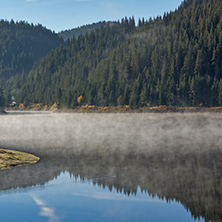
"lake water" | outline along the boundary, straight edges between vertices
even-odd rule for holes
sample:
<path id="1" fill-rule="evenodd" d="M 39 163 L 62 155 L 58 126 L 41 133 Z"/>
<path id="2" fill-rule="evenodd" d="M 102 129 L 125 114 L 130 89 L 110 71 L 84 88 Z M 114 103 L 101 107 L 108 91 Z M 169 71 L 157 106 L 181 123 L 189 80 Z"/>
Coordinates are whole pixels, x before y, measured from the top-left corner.
<path id="1" fill-rule="evenodd" d="M 0 116 L 0 147 L 29 152 L 38 156 L 42 159 L 36 164 L 0 171 L 0 205 L 1 221 L 156 221 L 217 221 L 222 220 L 222 146 L 222 115 L 210 113 L 196 114 L 66 114 L 43 113 L 42 114 L 10 115 Z"/>

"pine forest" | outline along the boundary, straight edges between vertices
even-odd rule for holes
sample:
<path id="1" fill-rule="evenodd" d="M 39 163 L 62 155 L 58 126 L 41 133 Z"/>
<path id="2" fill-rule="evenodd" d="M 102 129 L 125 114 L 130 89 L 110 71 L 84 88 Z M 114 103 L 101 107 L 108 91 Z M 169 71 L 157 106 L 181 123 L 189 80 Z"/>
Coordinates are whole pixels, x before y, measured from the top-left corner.
<path id="1" fill-rule="evenodd" d="M 4 88 L 6 105 L 9 105 L 9 99 L 12 91 L 17 89 L 15 96 L 17 103 L 41 103 L 47 105 L 51 105 L 57 102 L 63 107 L 73 108 L 79 105 L 78 99 L 81 95 L 81 104 L 101 106 L 109 106 L 128 105 L 133 108 L 148 106 L 164 105 L 169 106 L 222 106 L 222 2 L 218 0 L 184 0 L 177 10 L 147 20 L 143 18 L 136 23 L 134 17 L 124 18 L 120 21 L 109 23 L 83 35 L 75 36 L 66 42 L 62 41 L 54 34 L 44 29 L 42 30 L 47 36 L 55 39 L 54 45 L 50 45 L 46 39 L 41 39 L 42 43 L 53 50 L 38 61 L 39 54 L 34 55 L 31 50 L 37 51 L 35 41 L 31 42 L 25 42 L 21 45 L 12 42 L 0 41 L 1 48 L 5 48 L 0 58 L 0 76 L 9 76 L 2 84 Z M 20 30 L 20 26 L 30 32 L 30 25 L 16 24 L 1 22 L 0 26 L 14 27 L 13 35 L 18 35 L 18 39 L 25 35 Z M 33 31 L 39 32 L 42 26 L 33 28 Z M 18 48 L 23 47 L 24 53 L 17 53 Z M 14 49 L 13 53 L 9 54 L 10 46 Z M 59 48 L 54 46 L 59 43 Z M 7 34 L 9 28 L 5 28 Z"/>

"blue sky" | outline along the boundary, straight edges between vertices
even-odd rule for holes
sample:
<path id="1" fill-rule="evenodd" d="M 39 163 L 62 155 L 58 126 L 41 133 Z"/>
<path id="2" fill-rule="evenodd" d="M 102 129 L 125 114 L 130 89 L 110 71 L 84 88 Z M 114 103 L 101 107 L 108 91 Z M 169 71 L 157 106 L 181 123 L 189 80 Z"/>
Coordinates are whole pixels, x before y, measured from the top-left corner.
<path id="1" fill-rule="evenodd" d="M 57 32 L 63 30 L 70 29 L 87 24 L 100 21 L 115 21 L 120 20 L 124 17 L 134 16 L 136 20 L 143 17 L 146 19 L 159 15 L 163 15 L 163 13 L 171 10 L 173 11 L 181 4 L 182 0 L 108 0 L 1 0 L 0 11 L 0 19 L 17 21 L 24 20 L 30 23 L 38 24 L 39 23 L 48 28 Z"/>

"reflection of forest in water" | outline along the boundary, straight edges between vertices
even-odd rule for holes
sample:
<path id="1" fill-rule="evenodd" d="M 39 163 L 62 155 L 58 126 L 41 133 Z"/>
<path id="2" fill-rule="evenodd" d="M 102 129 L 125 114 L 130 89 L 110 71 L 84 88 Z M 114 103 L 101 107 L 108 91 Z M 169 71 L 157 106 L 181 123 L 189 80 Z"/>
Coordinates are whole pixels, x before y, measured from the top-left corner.
<path id="1" fill-rule="evenodd" d="M 84 153 L 63 155 L 58 158 L 57 155 L 47 155 L 43 157 L 44 159 L 37 164 L 13 169 L 13 170 L 5 170 L 0 173 L 0 189 L 5 190 L 28 187 L 35 185 L 42 185 L 55 178 L 63 171 L 68 171 L 72 176 L 76 176 L 80 175 L 80 179 L 92 179 L 94 184 L 98 184 L 102 187 L 109 187 L 111 192 L 113 188 L 122 193 L 123 192 L 127 195 L 132 194 L 136 195 L 139 185 L 142 191 L 146 191 L 150 196 L 157 196 L 161 199 L 165 199 L 169 201 L 175 200 L 180 202 L 191 212 L 194 217 L 202 216 L 207 220 L 218 220 L 222 218 L 221 214 L 222 210 L 221 198 L 222 192 L 222 162 L 221 164 L 222 153 L 215 152 L 209 153 L 200 153 L 183 155 L 175 152 L 171 153 L 156 153 L 149 155 L 130 153 L 121 154 L 115 153 L 100 153 L 96 151 L 88 154 Z"/>
<path id="2" fill-rule="evenodd" d="M 37 164 L 13 169 L 9 171 L 5 170 L 0 172 L 0 190 L 7 190 L 19 188 L 23 188 L 35 185 L 42 185 L 55 178 L 65 171 L 69 172 L 71 176 L 90 179 L 95 184 L 105 187 L 109 187 L 110 191 L 114 189 L 127 195 L 137 193 L 138 187 L 152 196 L 156 196 L 169 202 L 175 200 L 181 203 L 196 218 L 202 216 L 206 221 L 210 220 L 214 221 L 218 220 L 222 220 L 222 205 L 221 201 L 222 193 L 222 151 L 220 146 L 221 142 L 221 118 L 206 118 L 202 116 L 201 118 L 167 118 L 159 120 L 153 119 L 146 119 L 144 127 L 144 119 L 139 119 L 136 126 L 130 125 L 132 128 L 128 129 L 129 125 L 122 127 L 113 125 L 120 121 L 114 120 L 114 124 L 105 130 L 103 127 L 105 138 L 102 136 L 100 131 L 92 125 L 88 127 L 94 129 L 94 138 L 90 137 L 84 136 L 85 140 L 79 135 L 78 129 L 82 132 L 88 122 L 83 121 L 71 132 L 77 134 L 77 137 L 72 137 L 69 129 L 65 128 L 61 134 L 65 135 L 66 140 L 69 138 L 74 142 L 72 146 L 68 143 L 63 147 L 55 143 L 46 145 L 41 150 L 33 147 L 38 145 L 36 137 L 26 141 L 14 138 L 18 145 L 19 150 L 23 150 L 33 152 L 41 157 L 41 161 Z M 8 148 L 17 146 L 3 141 Z M 47 137 L 50 142 L 56 136 L 52 134 Z M 70 119 L 65 120 L 65 124 L 69 125 Z M 29 128 L 30 131 L 36 132 L 36 128 Z M 148 134 L 141 134 L 143 130 L 147 130 Z M 29 146 L 30 140 L 34 141 L 33 145 Z M 115 131 L 119 136 L 115 135 L 111 136 Z M 129 118 L 128 123 L 134 120 Z M 48 132 L 47 126 L 44 131 Z M 148 132 L 151 127 L 152 133 Z M 133 126 L 137 128 L 133 131 Z"/>

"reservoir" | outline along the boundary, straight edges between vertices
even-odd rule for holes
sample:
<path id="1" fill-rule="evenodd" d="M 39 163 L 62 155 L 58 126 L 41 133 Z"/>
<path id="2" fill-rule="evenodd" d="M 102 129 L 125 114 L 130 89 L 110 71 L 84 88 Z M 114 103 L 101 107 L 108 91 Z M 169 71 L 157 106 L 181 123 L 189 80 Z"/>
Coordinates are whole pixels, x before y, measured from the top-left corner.
<path id="1" fill-rule="evenodd" d="M 40 157 L 40 161 L 35 164 L 0 171 L 0 203 L 1 221 L 157 221 L 217 221 L 222 220 L 222 205 L 221 201 L 222 189 L 222 131 L 222 115 L 218 113 L 169 113 L 165 114 L 137 113 L 106 114 L 92 113 L 77 114 L 57 113 L 23 113 L 11 114 L 0 116 L 0 148 L 11 149 L 30 153 Z"/>

